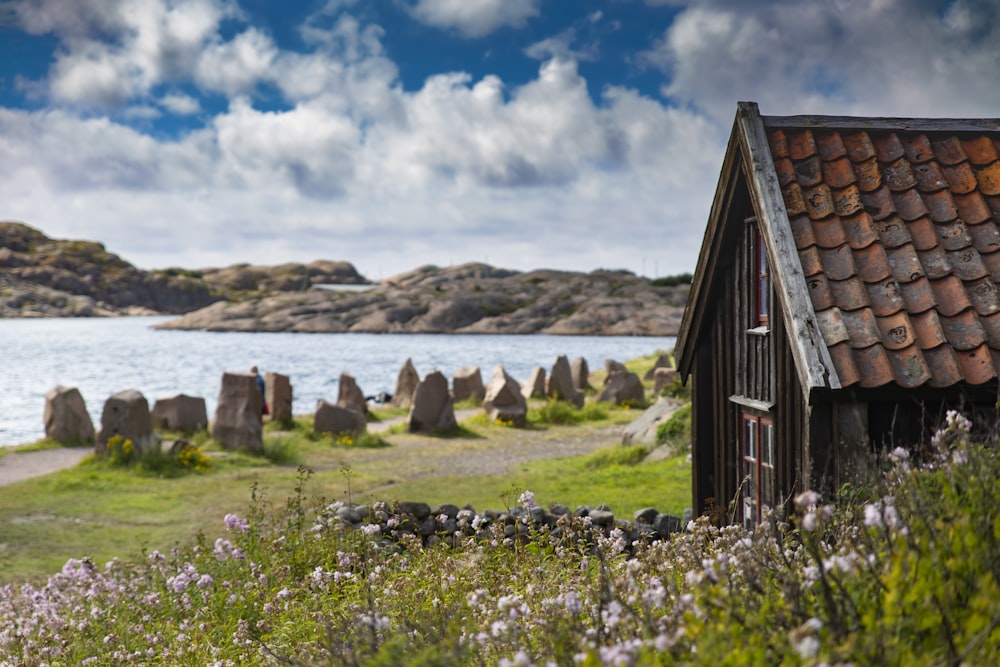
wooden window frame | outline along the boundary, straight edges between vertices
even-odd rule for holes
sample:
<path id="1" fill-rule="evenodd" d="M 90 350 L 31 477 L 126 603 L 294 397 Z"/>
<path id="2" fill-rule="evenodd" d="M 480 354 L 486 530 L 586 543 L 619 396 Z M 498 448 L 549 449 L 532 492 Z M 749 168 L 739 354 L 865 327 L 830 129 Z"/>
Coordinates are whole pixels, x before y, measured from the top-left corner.
<path id="1" fill-rule="evenodd" d="M 756 316 L 756 326 L 767 327 L 769 323 L 769 313 L 770 277 L 765 244 L 758 225 L 754 225 L 754 240 L 753 259 L 755 279 L 754 311 Z"/>
<path id="2" fill-rule="evenodd" d="M 773 507 L 775 490 L 774 422 L 772 417 L 749 411 L 740 411 L 740 459 L 743 476 L 741 484 L 741 511 L 744 528 L 751 529 L 762 522 L 764 507 Z"/>

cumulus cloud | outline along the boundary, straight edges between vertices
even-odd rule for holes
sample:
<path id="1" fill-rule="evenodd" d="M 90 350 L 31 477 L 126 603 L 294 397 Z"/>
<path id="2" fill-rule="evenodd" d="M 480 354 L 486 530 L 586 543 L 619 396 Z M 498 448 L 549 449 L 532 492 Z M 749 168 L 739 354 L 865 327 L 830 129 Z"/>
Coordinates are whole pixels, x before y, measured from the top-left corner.
<path id="1" fill-rule="evenodd" d="M 1000 25 L 996 3 L 979 0 L 916 3 L 905 0 L 870 2 L 847 0 L 825 3 L 802 3 L 790 0 L 745 3 L 732 0 L 707 0 L 682 10 L 655 47 L 644 54 L 647 61 L 658 67 L 671 79 L 662 92 L 668 97 L 703 109 L 719 121 L 732 116 L 738 98 L 760 101 L 763 112 L 781 115 L 793 113 L 923 116 L 975 115 L 1000 106 L 1000 87 L 982 84 L 983 78 L 1000 67 Z"/>
<path id="2" fill-rule="evenodd" d="M 191 115 L 199 113 L 201 110 L 200 102 L 195 98 L 189 95 L 178 93 L 174 93 L 163 96 L 159 101 L 159 104 L 170 113 L 181 116 Z"/>
<path id="3" fill-rule="evenodd" d="M 503 27 L 522 27 L 529 19 L 539 15 L 539 0 L 417 0 L 415 5 L 410 6 L 411 15 L 422 23 L 442 29 L 454 29 L 464 36 L 470 38 L 482 37 Z"/>

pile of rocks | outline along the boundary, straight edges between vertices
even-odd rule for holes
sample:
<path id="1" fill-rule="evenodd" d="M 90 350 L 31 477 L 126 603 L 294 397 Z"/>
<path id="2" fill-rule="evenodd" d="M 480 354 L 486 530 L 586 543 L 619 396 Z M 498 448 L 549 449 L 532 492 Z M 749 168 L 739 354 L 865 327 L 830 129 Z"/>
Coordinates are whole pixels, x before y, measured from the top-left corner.
<path id="1" fill-rule="evenodd" d="M 534 535 L 544 534 L 557 541 L 569 537 L 591 541 L 599 536 L 612 537 L 614 530 L 619 530 L 623 548 L 631 554 L 636 544 L 668 539 L 672 534 L 683 531 L 692 518 L 690 509 L 686 509 L 683 516 L 662 513 L 651 507 L 636 511 L 631 521 L 617 519 L 607 505 L 595 507 L 581 506 L 573 510 L 564 505 L 552 504 L 547 508 L 518 506 L 505 510 L 487 510 L 481 514 L 468 505 L 461 508 L 452 504 L 431 505 L 421 502 L 397 502 L 391 505 L 379 502 L 369 506 L 338 501 L 328 506 L 324 521 L 329 527 L 362 530 L 373 538 L 378 548 L 394 550 L 402 540 L 418 538 L 427 547 L 444 541 L 454 546 L 471 537 L 479 539 L 529 539 Z"/>

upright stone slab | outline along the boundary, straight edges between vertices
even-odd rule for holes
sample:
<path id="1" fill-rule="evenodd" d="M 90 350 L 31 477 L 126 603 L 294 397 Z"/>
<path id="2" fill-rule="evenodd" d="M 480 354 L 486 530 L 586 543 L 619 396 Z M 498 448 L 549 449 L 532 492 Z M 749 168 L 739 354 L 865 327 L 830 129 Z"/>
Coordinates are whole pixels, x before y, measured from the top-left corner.
<path id="1" fill-rule="evenodd" d="M 82 396 L 77 388 L 57 386 L 48 391 L 46 395 L 43 419 L 46 437 L 68 445 L 90 444 L 94 442 L 95 430 Z"/>
<path id="2" fill-rule="evenodd" d="M 628 372 L 627 367 L 622 363 L 612 359 L 606 359 L 604 364 L 606 373 L 604 381 L 605 386 L 613 372 Z"/>
<path id="3" fill-rule="evenodd" d="M 590 388 L 589 377 L 589 367 L 585 358 L 581 357 L 576 357 L 571 364 L 571 375 L 573 382 L 573 386 L 580 391 L 584 391 Z"/>
<path id="4" fill-rule="evenodd" d="M 679 378 L 679 374 L 677 370 L 672 368 L 657 368 L 653 376 L 654 384 L 654 395 L 658 396 L 666 389 L 673 385 L 674 381 Z"/>
<path id="5" fill-rule="evenodd" d="M 486 393 L 486 389 L 483 383 L 482 376 L 479 367 L 463 367 L 458 370 L 453 377 L 452 390 L 452 394 L 454 402 L 459 402 L 473 397 L 477 402 L 482 402 Z"/>
<path id="6" fill-rule="evenodd" d="M 344 407 L 350 407 L 360 410 L 363 414 L 367 415 L 367 402 L 363 393 L 353 376 L 345 372 L 341 374 L 338 383 L 338 396 L 337 405 Z"/>
<path id="7" fill-rule="evenodd" d="M 185 432 L 189 433 L 207 428 L 208 424 L 207 411 L 205 399 L 200 397 L 194 397 L 183 394 L 178 394 L 173 396 L 157 399 L 154 405 L 152 413 L 152 423 L 154 427 L 161 430 Z"/>
<path id="8" fill-rule="evenodd" d="M 401 368 L 399 372 L 396 385 L 391 404 L 396 407 L 411 407 L 413 402 L 413 396 L 420 381 L 419 376 L 410 358 L 408 358 Z"/>
<path id="9" fill-rule="evenodd" d="M 318 434 L 329 433 L 336 435 L 343 434 L 357 435 L 365 432 L 367 428 L 367 421 L 365 415 L 356 408 L 348 406 L 335 405 L 321 399 L 317 403 L 314 419 L 314 432 Z"/>
<path id="10" fill-rule="evenodd" d="M 519 384 L 505 370 L 502 365 L 497 365 L 486 388 L 483 404 L 484 409 L 491 420 L 511 423 L 515 426 L 520 427 L 526 426 L 527 402 L 522 394 Z"/>
<path id="11" fill-rule="evenodd" d="M 288 376 L 273 372 L 268 372 L 265 376 L 265 391 L 266 401 L 269 407 L 271 421 L 286 423 L 291 423 L 293 416 L 292 410 L 293 400 L 292 387 Z"/>
<path id="12" fill-rule="evenodd" d="M 101 420 L 101 429 L 97 437 L 96 452 L 103 455 L 107 449 L 107 443 L 113 436 L 120 436 L 124 439 L 131 440 L 135 448 L 146 449 L 152 442 L 152 422 L 147 399 L 138 390 L 130 389 L 115 394 L 108 398 L 104 405 Z"/>
<path id="13" fill-rule="evenodd" d="M 536 367 L 532 372 L 527 382 L 521 385 L 522 394 L 526 399 L 541 398 L 545 398 L 546 394 L 546 370 L 542 367 Z"/>
<path id="14" fill-rule="evenodd" d="M 454 412 L 452 400 L 448 387 L 448 382 L 444 375 L 438 370 L 432 370 L 418 385 L 414 393 L 412 405 L 409 416 L 409 432 L 450 432 L 457 429 L 457 422 Z"/>
<path id="15" fill-rule="evenodd" d="M 624 404 L 641 405 L 645 403 L 645 390 L 639 377 L 636 373 L 625 371 L 613 371 L 606 379 L 604 388 L 597 400 L 601 402 L 612 402 L 620 405 Z"/>
<path id="16" fill-rule="evenodd" d="M 214 417 L 211 427 L 212 438 L 218 442 L 226 449 L 239 449 L 244 448 L 258 452 L 263 451 L 262 430 L 262 422 L 260 410 L 261 399 L 255 375 L 247 373 L 224 373 Z"/>
<path id="17" fill-rule="evenodd" d="M 661 353 L 657 358 L 652 367 L 648 370 L 643 379 L 647 381 L 654 379 L 655 374 L 658 369 L 672 369 L 673 365 L 669 354 Z"/>
<path id="18" fill-rule="evenodd" d="M 578 408 L 582 407 L 584 400 L 583 394 L 575 388 L 569 362 L 565 355 L 560 355 L 555 362 L 548 378 L 546 393 L 548 397 L 572 403 Z"/>

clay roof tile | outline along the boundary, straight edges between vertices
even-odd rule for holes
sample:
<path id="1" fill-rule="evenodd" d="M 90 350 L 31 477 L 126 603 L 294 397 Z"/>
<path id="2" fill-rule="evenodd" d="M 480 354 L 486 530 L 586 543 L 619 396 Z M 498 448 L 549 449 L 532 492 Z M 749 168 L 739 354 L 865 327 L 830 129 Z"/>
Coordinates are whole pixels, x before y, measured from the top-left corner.
<path id="1" fill-rule="evenodd" d="M 897 350 L 910 346 L 916 342 L 915 332 L 906 313 L 901 311 L 889 316 L 875 318 L 882 344 L 888 349 Z"/>
<path id="2" fill-rule="evenodd" d="M 980 320 L 987 334 L 988 341 L 991 349 L 995 349 L 1000 350 L 1000 313 L 981 317 Z"/>
<path id="3" fill-rule="evenodd" d="M 941 326 L 950 345 L 957 350 L 971 350 L 980 346 L 987 340 L 987 335 L 974 310 L 969 308 L 953 316 L 940 318 Z"/>
<path id="4" fill-rule="evenodd" d="M 873 219 L 878 220 L 886 217 L 896 211 L 891 193 L 889 189 L 884 185 L 871 192 L 862 193 L 861 197 L 866 211 L 870 214 Z"/>
<path id="5" fill-rule="evenodd" d="M 807 209 L 803 192 L 796 181 L 783 188 L 782 189 L 783 196 L 788 216 L 791 217 L 800 215 L 806 213 Z"/>
<path id="6" fill-rule="evenodd" d="M 793 163 L 797 179 L 802 187 L 812 187 L 819 184 L 823 179 L 823 173 L 821 160 L 816 154 L 806 159 Z"/>
<path id="7" fill-rule="evenodd" d="M 844 188 L 855 183 L 857 179 L 852 163 L 845 157 L 822 163 L 822 171 L 823 179 L 831 188 L 836 189 Z"/>
<path id="8" fill-rule="evenodd" d="M 840 310 L 836 307 L 821 311 L 816 313 L 817 321 L 825 343 L 829 347 L 850 340 L 850 336 L 843 320 Z"/>
<path id="9" fill-rule="evenodd" d="M 966 161 L 955 165 L 943 167 L 943 175 L 946 180 L 946 185 L 950 187 L 953 195 L 970 193 L 977 188 L 977 181 L 976 176 L 972 169 Z M 928 190 L 931 188 L 922 188 Z"/>
<path id="10" fill-rule="evenodd" d="M 935 348 L 947 342 L 940 320 L 935 309 L 930 309 L 920 313 L 910 315 L 910 320 L 913 326 L 917 344 L 924 350 Z"/>
<path id="11" fill-rule="evenodd" d="M 964 378 L 967 383 L 975 385 L 984 384 L 996 377 L 996 372 L 988 346 L 984 344 L 977 348 L 967 351 L 956 350 L 956 355 L 962 368 Z"/>
<path id="12" fill-rule="evenodd" d="M 789 156 L 796 161 L 805 159 L 816 154 L 817 150 L 811 130 L 806 129 L 799 131 L 789 131 L 787 134 Z"/>
<path id="13" fill-rule="evenodd" d="M 978 192 L 972 192 L 967 194 L 953 194 L 953 199 L 958 209 L 960 217 L 968 223 L 974 225 L 984 222 L 990 218 L 991 214 L 986 202 L 982 195 Z"/>
<path id="14" fill-rule="evenodd" d="M 936 225 L 936 230 L 941 243 L 945 250 L 952 251 L 959 250 L 973 245 L 973 239 L 969 233 L 968 228 L 961 219 L 957 219 L 951 222 Z"/>
<path id="15" fill-rule="evenodd" d="M 917 255 L 923 271 L 928 279 L 933 280 L 947 276 L 951 274 L 953 270 L 947 254 L 939 245 L 927 251 L 919 252 Z"/>
<path id="16" fill-rule="evenodd" d="M 907 157 L 913 163 L 918 164 L 926 162 L 934 157 L 933 148 L 928 138 L 925 134 L 908 134 L 900 137 Z"/>
<path id="17" fill-rule="evenodd" d="M 937 246 L 938 242 L 938 237 L 934 224 L 926 217 L 922 217 L 906 223 L 911 238 L 915 248 L 919 251 L 924 251 Z"/>
<path id="18" fill-rule="evenodd" d="M 875 283 L 886 279 L 893 275 L 892 269 L 886 251 L 881 245 L 876 243 L 865 248 L 854 250 L 855 259 L 854 263 L 857 268 L 856 273 L 867 283 Z"/>
<path id="19" fill-rule="evenodd" d="M 980 255 L 983 262 L 989 271 L 992 279 L 996 282 L 1000 282 L 1000 251 L 984 253 Z"/>
<path id="20" fill-rule="evenodd" d="M 874 314 L 870 308 L 862 308 L 854 311 L 840 310 L 843 323 L 847 330 L 852 347 L 859 348 L 865 348 L 875 344 L 881 342 L 880 334 Z"/>
<path id="21" fill-rule="evenodd" d="M 814 245 L 799 250 L 799 255 L 800 261 L 803 271 L 803 275 L 807 277 L 823 272 L 823 264 L 817 247 Z"/>
<path id="22" fill-rule="evenodd" d="M 921 350 L 915 345 L 896 351 L 886 351 L 893 370 L 895 382 L 905 388 L 914 388 L 929 382 L 933 377 Z"/>
<path id="23" fill-rule="evenodd" d="M 990 137 L 983 135 L 960 140 L 963 148 L 970 161 L 973 165 L 986 165 L 999 159 L 997 150 Z"/>
<path id="24" fill-rule="evenodd" d="M 860 379 L 860 375 L 855 364 L 853 350 L 846 341 L 829 347 L 830 354 L 836 371 L 842 386 L 847 387 L 858 383 Z"/>
<path id="25" fill-rule="evenodd" d="M 890 315 L 904 308 L 905 304 L 902 297 L 900 285 L 894 280 L 890 279 L 875 283 L 865 283 L 867 293 L 874 313 L 878 316 L 885 316 Z"/>
<path id="26" fill-rule="evenodd" d="M 785 133 L 779 129 L 768 131 L 768 139 L 771 155 L 775 158 L 787 158 L 789 155 L 787 140 Z"/>
<path id="27" fill-rule="evenodd" d="M 934 191 L 949 187 L 949 182 L 941 168 L 936 162 L 928 162 L 926 163 L 912 166 L 912 171 L 917 182 L 917 188 L 923 192 Z"/>
<path id="28" fill-rule="evenodd" d="M 797 179 L 793 164 L 789 158 L 779 158 L 774 160 L 774 165 L 780 186 L 783 188 L 796 181 Z"/>
<path id="29" fill-rule="evenodd" d="M 911 282 L 899 284 L 902 297 L 908 313 L 919 313 L 934 307 L 935 305 L 935 295 L 931 288 L 930 282 L 925 277 L 921 277 L 916 280 Z"/>
<path id="30" fill-rule="evenodd" d="M 869 215 L 865 211 L 860 211 L 853 215 L 842 217 L 841 221 L 843 225 L 845 235 L 852 248 L 857 249 L 866 247 L 879 240 L 878 233 L 874 223 Z"/>
<path id="31" fill-rule="evenodd" d="M 1000 230 L 992 221 L 988 221 L 981 224 L 970 223 L 967 227 L 967 231 L 973 240 L 973 243 L 981 255 L 995 252 L 1000 249 Z"/>
<path id="32" fill-rule="evenodd" d="M 907 283 L 925 275 L 924 271 L 919 258 L 911 243 L 898 248 L 885 250 L 888 259 L 888 263 L 891 268 L 891 273 L 896 280 L 901 283 Z"/>
<path id="33" fill-rule="evenodd" d="M 933 387 L 950 387 L 962 381 L 964 376 L 955 351 L 945 343 L 934 348 L 923 350 L 924 358 L 933 375 L 929 383 Z"/>
<path id="34" fill-rule="evenodd" d="M 852 185 L 832 192 L 835 211 L 837 215 L 844 216 L 852 215 L 864 209 L 864 207 L 860 192 L 857 187 Z"/>
<path id="35" fill-rule="evenodd" d="M 821 219 L 833 214 L 835 211 L 832 195 L 829 187 L 822 183 L 815 187 L 803 189 L 807 211 L 810 217 L 814 220 Z"/>
<path id="36" fill-rule="evenodd" d="M 881 220 L 875 224 L 881 243 L 887 248 L 895 248 L 912 241 L 907 226 L 899 217 L 891 216 L 891 217 Z"/>
<path id="37" fill-rule="evenodd" d="M 976 169 L 976 178 L 978 182 L 979 189 L 983 194 L 993 196 L 1000 195 L 1000 160 L 985 167 Z"/>
<path id="38" fill-rule="evenodd" d="M 830 132 L 814 132 L 814 139 L 820 155 L 824 161 L 832 161 L 837 159 L 846 155 L 846 149 L 838 132 L 834 131 Z"/>
<path id="39" fill-rule="evenodd" d="M 859 189 L 864 192 L 870 192 L 877 189 L 882 185 L 882 181 L 877 159 L 873 157 L 865 161 L 854 165 L 855 172 Z"/>
<path id="40" fill-rule="evenodd" d="M 880 162 L 887 164 L 893 163 L 904 155 L 905 151 L 896 133 L 892 132 L 872 132 L 870 135 Z"/>
<path id="41" fill-rule="evenodd" d="M 948 190 L 941 190 L 933 193 L 922 193 L 921 196 L 925 206 L 932 220 L 938 223 L 947 222 L 955 219 L 958 214 L 957 208 Z"/>
<path id="42" fill-rule="evenodd" d="M 813 233 L 811 220 L 805 215 L 800 215 L 790 219 L 790 223 L 796 248 L 800 250 L 815 244 L 816 240 Z"/>
<path id="43" fill-rule="evenodd" d="M 906 190 L 917 186 L 917 181 L 911 169 L 910 164 L 906 159 L 901 157 L 889 164 L 883 166 L 882 171 L 883 182 L 894 192 Z"/>
<path id="44" fill-rule="evenodd" d="M 957 277 L 965 281 L 972 281 L 990 275 L 990 270 L 985 265 L 979 252 L 973 247 L 969 247 L 956 251 L 948 252 L 948 258 L 954 273 Z"/>
<path id="45" fill-rule="evenodd" d="M 1000 196 L 985 196 L 984 199 L 989 210 L 994 220 L 1000 222 Z"/>
<path id="46" fill-rule="evenodd" d="M 836 303 L 828 281 L 824 274 L 819 273 L 806 278 L 806 282 L 814 311 L 820 311 L 828 309 L 836 305 Z"/>
<path id="47" fill-rule="evenodd" d="M 905 220 L 914 220 L 920 217 L 927 215 L 927 210 L 921 197 L 917 189 L 913 188 L 904 191 L 892 193 L 893 201 L 899 216 Z"/>
<path id="48" fill-rule="evenodd" d="M 877 156 L 875 147 L 866 131 L 854 131 L 852 132 L 842 133 L 841 137 L 847 151 L 848 156 L 851 161 L 855 163 L 861 162 Z"/>
<path id="49" fill-rule="evenodd" d="M 831 216 L 821 220 L 812 220 L 813 233 L 817 244 L 820 248 L 835 248 L 847 243 L 843 225 L 840 219 L 836 216 Z"/>
<path id="50" fill-rule="evenodd" d="M 931 143 L 934 150 L 935 156 L 940 163 L 946 165 L 953 165 L 964 161 L 968 159 L 960 142 L 955 136 L 948 136 L 937 139 L 933 139 Z"/>
<path id="51" fill-rule="evenodd" d="M 933 293 L 934 299 L 938 306 L 939 314 L 948 317 L 956 315 L 972 305 L 968 298 L 962 281 L 954 276 L 948 276 L 930 282 L 930 289 Z"/>
<path id="52" fill-rule="evenodd" d="M 990 277 L 985 277 L 978 280 L 965 284 L 966 292 L 976 311 L 981 316 L 987 316 L 996 313 L 1000 313 L 1000 291 L 997 286 Z"/>
<path id="53" fill-rule="evenodd" d="M 874 345 L 866 349 L 854 349 L 854 356 L 855 365 L 860 376 L 860 384 L 865 387 L 878 387 L 886 385 L 893 381 L 894 377 L 893 369 L 885 350 L 881 345 Z"/>
<path id="54" fill-rule="evenodd" d="M 870 301 L 866 287 L 864 282 L 855 275 L 845 280 L 828 282 L 829 288 L 833 299 L 834 305 L 838 306 L 841 310 L 854 310 L 870 306 Z"/>
<path id="55" fill-rule="evenodd" d="M 832 249 L 820 248 L 819 253 L 824 271 L 829 280 L 844 280 L 858 272 L 855 263 L 854 255 L 849 245 L 845 244 Z M 878 248 L 879 246 L 873 244 L 872 248 Z"/>

